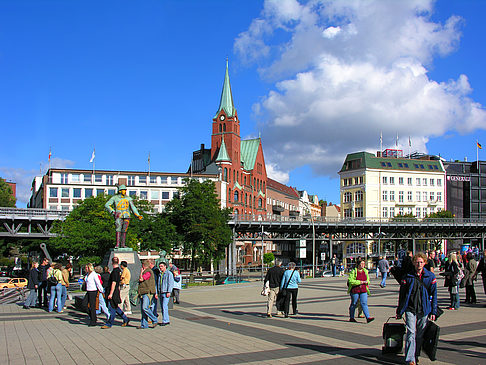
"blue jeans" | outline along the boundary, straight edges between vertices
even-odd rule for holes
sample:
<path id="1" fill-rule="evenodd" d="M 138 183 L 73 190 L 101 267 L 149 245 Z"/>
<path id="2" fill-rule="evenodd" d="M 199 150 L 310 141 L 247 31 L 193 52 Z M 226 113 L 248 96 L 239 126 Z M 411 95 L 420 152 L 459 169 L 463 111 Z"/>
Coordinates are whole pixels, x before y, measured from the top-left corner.
<path id="1" fill-rule="evenodd" d="M 103 294 L 100 291 L 99 296 L 99 308 L 96 312 L 96 314 L 100 314 L 102 311 L 106 316 L 108 319 L 110 315 L 110 314 L 109 310 L 106 304 Z"/>
<path id="2" fill-rule="evenodd" d="M 332 265 L 332 276 L 335 277 L 336 275 L 336 265 Z"/>
<path id="3" fill-rule="evenodd" d="M 153 314 L 157 319 L 158 317 L 157 309 L 158 305 L 158 301 L 155 297 L 155 295 L 152 299 L 152 301 L 151 306 Z"/>
<path id="4" fill-rule="evenodd" d="M 37 293 L 38 289 L 30 289 L 29 294 L 24 304 L 25 307 L 32 307 L 36 305 L 37 299 Z"/>
<path id="5" fill-rule="evenodd" d="M 453 287 L 450 288 L 450 295 L 451 307 L 457 309 L 461 308 L 460 307 L 459 287 L 458 285 L 457 286 Z M 458 292 L 456 293 L 452 293 L 452 289 L 454 288 Z"/>
<path id="6" fill-rule="evenodd" d="M 380 285 L 384 287 L 386 286 L 387 272 L 381 272 L 382 278 L 381 284 Z"/>
<path id="7" fill-rule="evenodd" d="M 59 283 L 51 286 L 50 293 L 50 297 L 48 309 L 49 313 L 53 310 L 54 306 L 54 302 L 57 296 L 57 312 L 61 312 L 63 308 L 62 305 L 62 301 L 61 297 L 62 291 L 62 285 L 63 284 Z"/>
<path id="8" fill-rule="evenodd" d="M 61 298 L 61 306 L 62 310 L 64 308 L 67 297 L 67 287 L 63 285 L 62 287 Z"/>
<path id="9" fill-rule="evenodd" d="M 147 294 L 143 294 L 141 298 L 141 328 L 148 328 L 148 319 L 150 319 L 151 320 L 153 324 L 157 324 L 157 317 L 153 314 L 153 310 L 149 296 Z"/>
<path id="10" fill-rule="evenodd" d="M 414 314 L 410 312 L 405 312 L 405 318 L 407 331 L 406 335 L 405 352 L 405 360 L 407 363 L 412 362 L 416 362 L 416 358 L 419 356 L 422 345 L 423 340 L 423 336 L 427 322 L 427 316 L 421 316 L 419 317 Z"/>
<path id="11" fill-rule="evenodd" d="M 122 318 L 124 323 L 128 322 L 129 321 L 128 317 L 127 317 L 119 306 L 116 306 L 116 308 L 111 307 L 111 302 L 109 299 L 108 302 L 109 317 L 105 325 L 111 327 L 114 323 L 115 318 L 117 314 Z"/>
<path id="12" fill-rule="evenodd" d="M 365 293 L 350 293 L 351 299 L 351 303 L 349 308 L 349 312 L 350 318 L 354 318 L 355 316 L 355 308 L 356 310 L 358 300 L 360 301 L 363 312 L 366 318 L 370 318 L 369 313 L 367 302 L 368 295 L 365 291 Z"/>
<path id="13" fill-rule="evenodd" d="M 162 316 L 162 323 L 168 323 L 170 322 L 169 315 L 169 311 L 168 306 L 170 298 L 171 300 L 170 295 L 167 299 L 166 293 L 162 293 L 160 297 L 161 306 Z"/>

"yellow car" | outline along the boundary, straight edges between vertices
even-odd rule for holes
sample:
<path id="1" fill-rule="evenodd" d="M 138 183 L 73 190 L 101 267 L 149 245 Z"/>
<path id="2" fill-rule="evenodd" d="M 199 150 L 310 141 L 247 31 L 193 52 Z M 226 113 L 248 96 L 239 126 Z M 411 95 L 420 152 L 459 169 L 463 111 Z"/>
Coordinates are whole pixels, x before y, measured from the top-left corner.
<path id="1" fill-rule="evenodd" d="M 12 278 L 6 282 L 0 283 L 0 289 L 13 288 L 23 288 L 27 286 L 28 280 L 24 278 Z"/>

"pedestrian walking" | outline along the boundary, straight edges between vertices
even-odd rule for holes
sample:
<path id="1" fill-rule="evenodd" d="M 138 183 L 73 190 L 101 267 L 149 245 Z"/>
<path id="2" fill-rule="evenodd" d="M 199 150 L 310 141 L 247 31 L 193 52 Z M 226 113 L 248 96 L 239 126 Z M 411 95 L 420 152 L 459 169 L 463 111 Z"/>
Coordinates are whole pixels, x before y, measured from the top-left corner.
<path id="1" fill-rule="evenodd" d="M 39 283 L 39 269 L 38 271 L 39 264 L 36 260 L 32 262 L 31 270 L 29 271 L 29 275 L 27 287 L 29 290 L 29 294 L 23 306 L 24 309 L 29 309 L 37 304 L 37 294 Z"/>
<path id="2" fill-rule="evenodd" d="M 465 266 L 465 271 L 464 269 L 465 276 L 463 279 L 465 282 L 466 296 L 465 303 L 473 304 L 477 303 L 476 295 L 474 285 L 474 274 L 476 271 L 478 265 L 472 253 L 473 252 L 467 252 L 467 262 Z"/>
<path id="3" fill-rule="evenodd" d="M 169 311 L 168 306 L 170 299 L 174 286 L 174 279 L 172 271 L 168 269 L 167 264 L 168 263 L 162 262 L 159 265 L 159 269 L 161 274 L 160 279 L 158 291 L 158 295 L 160 298 L 162 318 L 161 326 L 165 326 L 170 324 Z"/>
<path id="4" fill-rule="evenodd" d="M 139 278 L 138 294 L 140 298 L 141 304 L 141 324 L 137 327 L 138 329 L 155 328 L 158 322 L 157 317 L 154 315 L 153 310 L 152 302 L 153 298 L 156 294 L 156 284 L 154 272 L 150 268 L 150 264 L 149 260 L 145 260 L 142 262 L 142 266 Z M 148 320 L 151 320 L 152 322 L 149 327 Z"/>
<path id="5" fill-rule="evenodd" d="M 122 327 L 126 327 L 129 323 L 129 319 L 119 306 L 121 302 L 120 293 L 121 270 L 119 266 L 119 257 L 112 257 L 112 263 L 113 269 L 108 280 L 107 291 L 106 289 L 105 295 L 108 306 L 109 316 L 104 326 L 100 327 L 103 329 L 108 329 L 113 326 L 116 315 L 120 316 L 123 320 Z"/>
<path id="6" fill-rule="evenodd" d="M 368 323 L 374 320 L 374 317 L 370 316 L 367 302 L 369 293 L 369 287 L 370 281 L 368 271 L 365 267 L 365 260 L 358 260 L 357 267 L 352 270 L 349 275 L 348 282 L 348 292 L 350 295 L 351 301 L 349 309 L 350 322 L 357 322 L 355 318 L 355 310 L 357 306 L 358 300 L 360 301 L 365 317 Z"/>
<path id="7" fill-rule="evenodd" d="M 298 284 L 301 282 L 300 274 L 296 267 L 296 265 L 293 261 L 288 264 L 288 269 L 284 273 L 280 285 L 280 291 L 285 289 L 284 314 L 285 318 L 287 318 L 289 314 L 290 302 L 292 299 L 292 308 L 293 310 L 292 315 L 298 314 L 297 305 Z"/>
<path id="8" fill-rule="evenodd" d="M 387 259 L 385 258 L 387 257 L 381 257 L 380 255 L 380 260 L 379 260 L 377 269 L 381 274 L 382 280 L 380 284 L 381 289 L 382 288 L 386 287 L 386 281 L 388 273 L 390 269 L 390 267 Z"/>
<path id="9" fill-rule="evenodd" d="M 405 319 L 407 331 L 406 335 L 405 354 L 405 360 L 407 364 L 414 365 L 418 363 L 418 357 L 422 348 L 423 336 L 427 323 L 428 319 L 434 321 L 437 313 L 437 288 L 435 275 L 431 272 L 424 268 L 427 261 L 427 256 L 421 252 L 414 255 L 412 260 L 414 267 L 414 271 L 409 273 L 401 280 L 399 296 L 399 302 L 396 313 L 396 318 L 399 319 L 405 314 Z"/>
<path id="10" fill-rule="evenodd" d="M 450 310 L 457 310 L 460 308 L 459 285 L 462 278 L 461 275 L 461 268 L 458 261 L 456 253 L 453 252 L 449 254 L 448 258 L 443 275 L 445 276 L 444 287 L 448 287 L 448 290 L 450 294 L 450 306 L 447 308 Z"/>
<path id="11" fill-rule="evenodd" d="M 173 272 L 174 278 L 174 286 L 172 295 L 174 304 L 180 304 L 180 292 L 182 288 L 182 276 L 179 270 L 178 269 Z"/>
<path id="12" fill-rule="evenodd" d="M 268 284 L 269 290 L 267 298 L 267 317 L 272 318 L 272 313 L 273 307 L 276 301 L 276 299 L 280 289 L 280 285 L 285 271 L 281 266 L 281 260 L 277 259 L 275 261 L 275 266 L 274 266 L 268 270 L 264 280 L 265 286 L 267 282 Z M 282 312 L 277 309 L 277 315 L 281 315 Z"/>
<path id="13" fill-rule="evenodd" d="M 336 276 L 336 272 L 338 263 L 338 258 L 337 260 L 336 254 L 334 254 L 331 260 L 331 262 L 332 276 L 334 277 Z"/>
<path id="14" fill-rule="evenodd" d="M 88 303 L 89 326 L 91 327 L 96 326 L 97 318 L 96 314 L 97 306 L 97 299 L 99 292 L 103 293 L 104 291 L 98 274 L 94 270 L 94 265 L 90 263 L 85 266 L 85 269 L 87 274 L 85 278 Z"/>
<path id="15" fill-rule="evenodd" d="M 132 314 L 131 307 L 130 299 L 129 297 L 130 289 L 131 273 L 129 269 L 128 270 L 128 265 L 127 261 L 121 261 L 120 265 L 122 272 L 120 282 L 120 296 L 121 300 L 120 307 L 125 314 L 128 315 Z"/>

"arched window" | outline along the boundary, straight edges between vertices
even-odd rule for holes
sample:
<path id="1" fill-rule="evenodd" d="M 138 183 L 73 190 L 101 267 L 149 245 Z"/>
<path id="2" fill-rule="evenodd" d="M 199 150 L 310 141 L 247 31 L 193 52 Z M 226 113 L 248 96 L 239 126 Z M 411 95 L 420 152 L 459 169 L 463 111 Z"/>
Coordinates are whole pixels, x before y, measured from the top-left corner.
<path id="1" fill-rule="evenodd" d="M 236 181 L 235 176 L 236 178 L 236 172 L 237 171 L 233 170 L 233 181 Z"/>
<path id="2" fill-rule="evenodd" d="M 222 126 L 223 125 L 219 124 L 219 132 L 222 132 Z"/>
<path id="3" fill-rule="evenodd" d="M 231 188 L 229 188 L 228 191 L 228 200 L 231 201 Z"/>
<path id="4" fill-rule="evenodd" d="M 223 124 L 223 132 L 226 132 L 226 124 Z"/>
<path id="5" fill-rule="evenodd" d="M 261 208 L 262 208 L 262 204 L 263 206 L 262 202 L 262 198 L 259 198 L 258 203 L 258 207 Z"/>
<path id="6" fill-rule="evenodd" d="M 225 166 L 224 171 L 224 176 L 223 180 L 226 182 L 228 182 L 228 170 Z"/>
<path id="7" fill-rule="evenodd" d="M 239 201 L 239 193 L 236 189 L 234 192 L 234 201 L 235 203 Z"/>

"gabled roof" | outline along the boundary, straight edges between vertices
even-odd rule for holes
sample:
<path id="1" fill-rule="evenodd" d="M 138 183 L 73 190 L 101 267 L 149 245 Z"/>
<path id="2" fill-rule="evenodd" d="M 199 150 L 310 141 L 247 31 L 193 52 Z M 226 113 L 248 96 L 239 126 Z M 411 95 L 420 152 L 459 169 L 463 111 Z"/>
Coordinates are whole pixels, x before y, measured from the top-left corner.
<path id="1" fill-rule="evenodd" d="M 223 110 L 228 117 L 232 117 L 236 115 L 236 110 L 234 107 L 229 77 L 228 66 L 228 60 L 226 63 L 226 69 L 221 98 L 219 107 L 216 116 Z"/>
<path id="2" fill-rule="evenodd" d="M 272 189 L 279 192 L 291 197 L 294 198 L 298 199 L 299 195 L 295 189 L 291 187 L 285 185 L 270 178 L 267 178 L 267 189 Z"/>
<path id="3" fill-rule="evenodd" d="M 227 152 L 226 145 L 225 146 L 224 136 L 222 139 L 222 143 L 218 153 L 218 155 L 215 161 L 217 162 L 230 161 L 232 161 L 231 160 Z"/>
<path id="4" fill-rule="evenodd" d="M 244 169 L 249 171 L 254 169 L 255 162 L 260 144 L 260 138 L 255 138 L 257 139 L 242 140 L 240 145 L 241 161 L 243 164 Z"/>
<path id="5" fill-rule="evenodd" d="M 407 171 L 439 172 L 444 172 L 443 166 L 440 160 L 431 160 L 399 158 L 389 157 L 376 157 L 374 154 L 366 152 L 358 152 L 356 153 L 348 154 L 340 172 L 362 169 L 398 170 Z"/>

